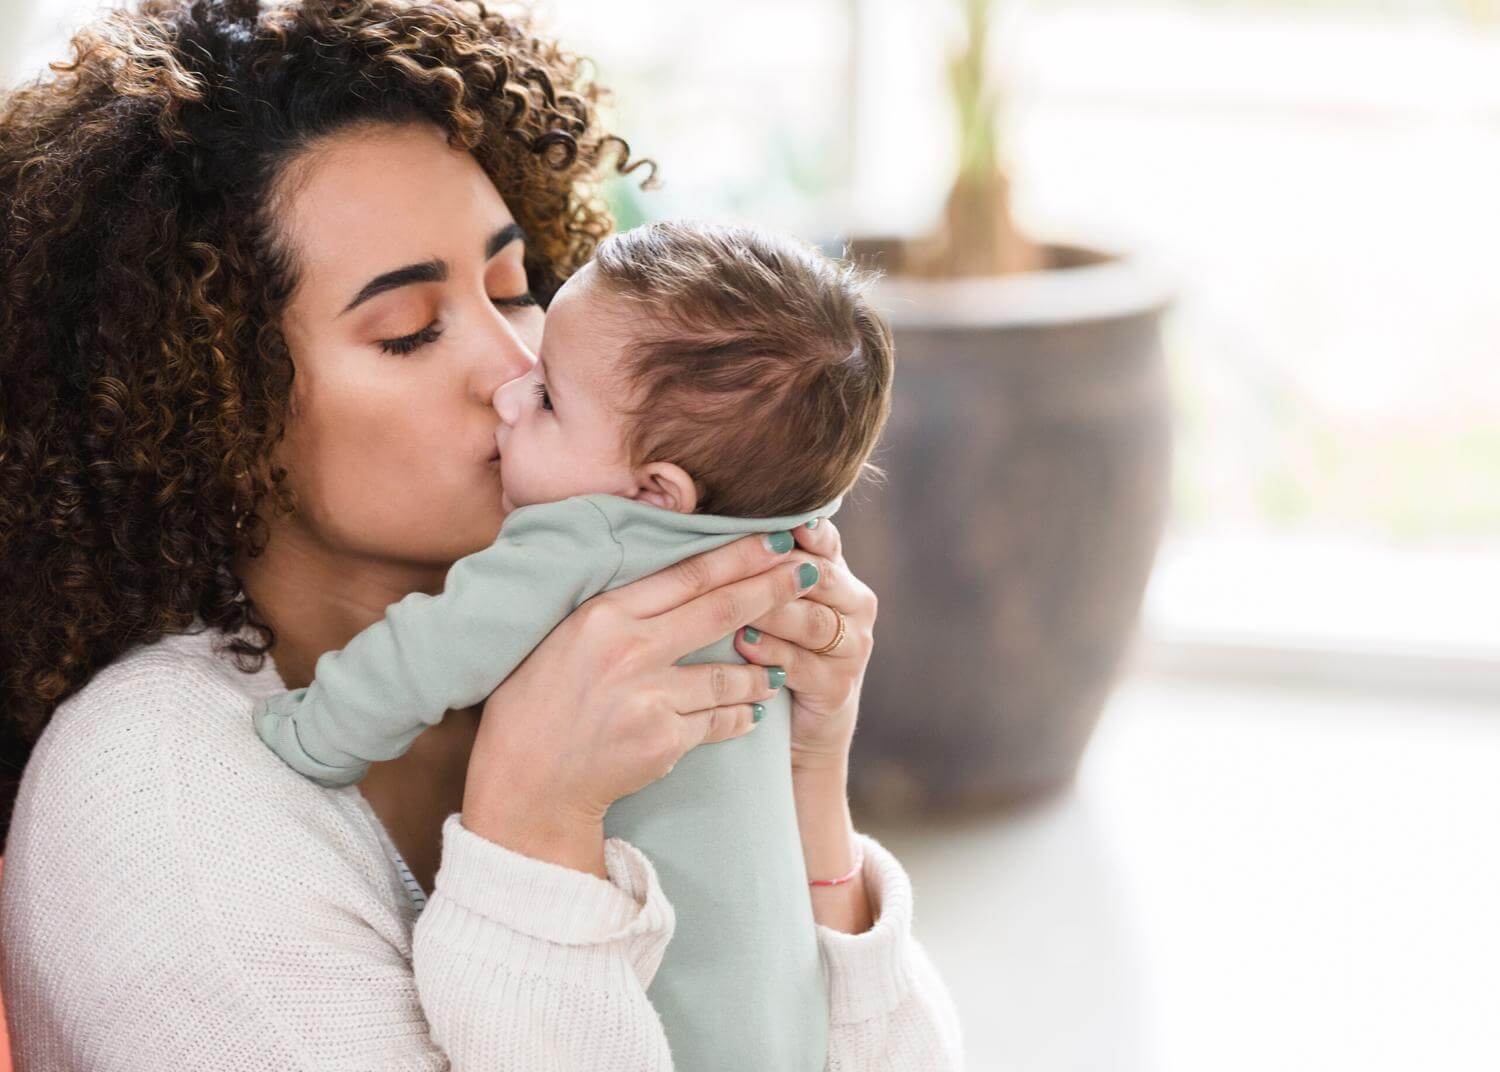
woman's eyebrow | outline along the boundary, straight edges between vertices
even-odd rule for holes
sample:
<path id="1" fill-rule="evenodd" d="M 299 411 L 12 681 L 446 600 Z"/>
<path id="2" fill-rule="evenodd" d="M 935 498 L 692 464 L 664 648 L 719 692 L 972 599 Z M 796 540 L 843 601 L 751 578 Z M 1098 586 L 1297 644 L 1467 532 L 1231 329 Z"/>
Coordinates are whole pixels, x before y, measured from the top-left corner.
<path id="1" fill-rule="evenodd" d="M 495 232 L 486 240 L 484 258 L 487 261 L 514 240 L 519 240 L 524 244 L 526 240 L 525 234 L 521 227 L 515 222 L 510 222 Z"/>
<path id="2" fill-rule="evenodd" d="M 404 266 L 378 275 L 365 284 L 350 302 L 336 315 L 341 316 L 366 301 L 389 290 L 416 283 L 441 282 L 447 280 L 448 266 L 446 261 L 435 258 L 426 262 Z M 510 222 L 487 237 L 484 247 L 484 259 L 488 261 L 513 241 L 518 240 L 524 244 L 526 237 L 521 227 L 514 222 Z"/>
<path id="3" fill-rule="evenodd" d="M 343 315 L 359 305 L 385 292 L 410 284 L 445 281 L 448 274 L 447 263 L 439 258 L 422 263 L 409 265 L 378 275 L 367 283 L 337 316 Z"/>

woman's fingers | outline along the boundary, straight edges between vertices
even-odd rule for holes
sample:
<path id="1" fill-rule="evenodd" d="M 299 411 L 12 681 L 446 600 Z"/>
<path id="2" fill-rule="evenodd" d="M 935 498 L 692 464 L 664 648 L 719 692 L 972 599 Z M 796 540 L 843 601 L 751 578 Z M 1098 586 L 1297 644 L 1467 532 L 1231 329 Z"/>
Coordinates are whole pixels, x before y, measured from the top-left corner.
<path id="1" fill-rule="evenodd" d="M 710 551 L 693 556 L 615 590 L 608 597 L 634 617 L 642 619 L 658 616 L 693 599 L 730 583 L 759 574 L 784 559 L 794 544 L 783 534 L 773 543 L 768 534 L 747 536 Z"/>
<path id="2" fill-rule="evenodd" d="M 742 630 L 735 638 L 735 649 L 764 673 L 764 667 L 779 667 L 785 674 L 784 687 L 799 693 L 812 694 L 831 687 L 835 683 L 833 670 L 825 658 L 814 656 L 800 646 L 764 632 L 755 643 L 748 642 Z"/>
<path id="3" fill-rule="evenodd" d="M 796 598 L 819 582 L 819 570 L 810 563 L 790 561 L 735 583 L 716 588 L 641 624 L 650 634 L 652 648 L 675 660 L 731 633 L 775 608 Z"/>
<path id="4" fill-rule="evenodd" d="M 795 542 L 802 549 L 814 555 L 833 560 L 840 560 L 842 556 L 841 537 L 836 526 L 828 519 L 815 519 L 816 523 L 810 528 L 806 525 L 799 526 L 794 532 Z"/>
<path id="5" fill-rule="evenodd" d="M 811 652 L 829 644 L 837 634 L 839 626 L 837 615 L 832 607 L 810 596 L 779 607 L 749 624 L 756 631 L 792 642 Z M 840 650 L 833 654 L 843 655 L 846 645 L 840 645 Z"/>
<path id="6" fill-rule="evenodd" d="M 743 705 L 767 699 L 775 691 L 764 668 L 753 665 L 710 663 L 669 667 L 669 694 L 673 706 L 679 713 L 688 714 L 726 706 Z"/>
<path id="7" fill-rule="evenodd" d="M 754 729 L 758 722 L 755 709 L 757 705 L 747 703 L 733 706 L 685 714 L 679 719 L 681 750 L 683 754 L 701 744 L 709 744 L 745 735 Z"/>
<path id="8" fill-rule="evenodd" d="M 800 550 L 792 553 L 793 560 L 810 562 L 819 569 L 819 578 L 815 587 L 805 598 L 850 615 L 861 617 L 874 617 L 874 596 L 869 587 L 855 577 L 841 558 L 829 559 L 814 556 Z M 816 612 L 802 612 L 786 606 L 788 624 L 812 620 L 810 624 L 817 625 Z M 805 634 L 805 639 L 817 641 L 806 645 L 811 648 L 819 647 L 833 636 L 831 629 Z M 768 632 L 772 632 L 790 640 L 797 640 L 798 636 L 775 627 L 768 618 L 764 626 L 760 620 L 750 623 Z M 822 620 L 833 621 L 831 614 Z"/>

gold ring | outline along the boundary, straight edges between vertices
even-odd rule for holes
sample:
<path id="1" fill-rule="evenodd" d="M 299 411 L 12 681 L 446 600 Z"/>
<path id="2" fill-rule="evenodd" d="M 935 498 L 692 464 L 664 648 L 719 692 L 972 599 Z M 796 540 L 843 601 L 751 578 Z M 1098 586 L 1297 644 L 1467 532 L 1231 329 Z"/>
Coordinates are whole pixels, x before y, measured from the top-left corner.
<path id="1" fill-rule="evenodd" d="M 814 650 L 810 653 L 817 655 L 829 654 L 838 648 L 845 639 L 847 628 L 847 621 L 844 613 L 834 609 L 838 624 L 836 634 L 830 642 L 822 647 Z"/>

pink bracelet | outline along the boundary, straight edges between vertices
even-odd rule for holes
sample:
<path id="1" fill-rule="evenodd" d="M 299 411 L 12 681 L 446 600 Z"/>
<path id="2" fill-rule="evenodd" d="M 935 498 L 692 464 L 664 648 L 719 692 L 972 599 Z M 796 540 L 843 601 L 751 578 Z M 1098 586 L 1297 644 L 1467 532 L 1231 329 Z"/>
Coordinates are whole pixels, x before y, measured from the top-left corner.
<path id="1" fill-rule="evenodd" d="M 858 874 L 862 866 L 864 853 L 862 844 L 857 850 L 855 862 L 850 871 L 840 878 L 825 880 L 810 880 L 809 885 L 814 886 L 833 886 L 850 881 Z"/>

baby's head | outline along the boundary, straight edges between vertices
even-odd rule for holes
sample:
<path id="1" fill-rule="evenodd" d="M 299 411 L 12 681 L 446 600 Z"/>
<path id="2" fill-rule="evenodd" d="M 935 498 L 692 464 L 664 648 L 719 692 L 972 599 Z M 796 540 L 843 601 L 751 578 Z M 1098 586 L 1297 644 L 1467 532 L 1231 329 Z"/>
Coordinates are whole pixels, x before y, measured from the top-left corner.
<path id="1" fill-rule="evenodd" d="M 510 507 L 593 493 L 613 493 L 671 510 L 769 518 L 814 510 L 847 491 L 863 473 L 889 412 L 894 357 L 890 330 L 864 297 L 872 278 L 796 239 L 748 227 L 660 221 L 607 238 L 589 263 L 559 288 L 548 309 L 537 367 L 495 392 L 502 477 Z"/>

